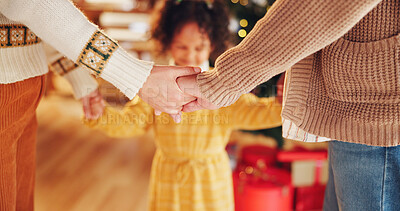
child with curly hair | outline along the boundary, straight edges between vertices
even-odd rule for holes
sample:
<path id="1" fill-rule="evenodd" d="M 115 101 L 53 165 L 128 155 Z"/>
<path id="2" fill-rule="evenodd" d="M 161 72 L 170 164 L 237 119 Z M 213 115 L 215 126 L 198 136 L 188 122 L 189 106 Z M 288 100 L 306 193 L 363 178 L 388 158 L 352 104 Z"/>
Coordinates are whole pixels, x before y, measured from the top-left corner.
<path id="1" fill-rule="evenodd" d="M 196 3 L 188 3 L 188 1 L 170 0 L 166 0 L 163 4 L 159 4 L 153 15 L 153 19 L 151 35 L 156 42 L 157 50 L 159 54 L 170 54 L 173 59 L 172 64 L 183 66 L 195 66 L 202 67 L 203 71 L 208 70 L 209 66 L 209 58 L 213 61 L 222 53 L 226 50 L 229 44 L 230 34 L 228 27 L 229 23 L 229 16 L 227 8 L 224 1 L 205 0 L 194 0 Z"/>
<path id="2" fill-rule="evenodd" d="M 151 170 L 149 210 L 194 211 L 234 211 L 234 204 L 231 171 L 225 147 L 229 139 L 230 132 L 235 129 L 255 130 L 281 126 L 281 103 L 276 103 L 275 98 L 258 98 L 250 93 L 242 96 L 234 105 L 216 110 L 203 110 L 190 113 L 184 113 L 180 123 L 175 123 L 168 114 L 155 115 L 153 108 L 137 97 L 126 105 L 121 112 L 107 106 L 102 117 L 96 120 L 86 120 L 86 124 L 90 127 L 101 130 L 114 137 L 129 137 L 144 134 L 150 130 L 154 131 L 157 148 Z M 161 53 L 170 53 L 176 65 L 183 66 L 201 66 L 205 72 L 208 68 L 210 55 L 218 55 L 227 48 L 229 17 L 224 0 L 204 1 L 184 1 L 165 1 L 156 13 L 158 15 L 153 24 L 152 36 L 159 44 Z"/>

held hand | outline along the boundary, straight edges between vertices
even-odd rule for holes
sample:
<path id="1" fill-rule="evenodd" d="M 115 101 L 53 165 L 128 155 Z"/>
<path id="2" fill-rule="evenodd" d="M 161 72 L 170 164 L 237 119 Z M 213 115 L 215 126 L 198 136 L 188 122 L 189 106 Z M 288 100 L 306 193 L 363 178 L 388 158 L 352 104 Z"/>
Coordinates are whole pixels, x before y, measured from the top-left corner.
<path id="1" fill-rule="evenodd" d="M 178 77 L 177 82 L 179 87 L 183 92 L 196 98 L 192 101 L 183 106 L 182 112 L 191 112 L 204 109 L 214 110 L 219 108 L 219 106 L 213 104 L 203 97 L 200 91 L 200 89 L 197 83 L 197 75 L 190 75 L 188 76 Z"/>
<path id="2" fill-rule="evenodd" d="M 105 103 L 98 89 L 96 89 L 96 90 L 87 95 L 83 97 L 82 97 L 81 101 L 83 105 L 83 109 L 84 113 L 86 119 L 92 120 L 97 119 L 101 116 L 104 110 L 105 104 Z"/>
<path id="3" fill-rule="evenodd" d="M 162 112 L 165 112 L 171 115 L 176 122 L 180 122 L 180 114 L 184 105 L 194 100 L 196 98 L 181 91 L 177 84 L 177 78 L 183 76 L 196 75 L 201 72 L 201 69 L 197 67 L 187 67 L 165 66 L 154 66 L 152 70 L 150 75 L 140 90 L 138 95 L 146 102 L 155 109 L 157 116 Z"/>

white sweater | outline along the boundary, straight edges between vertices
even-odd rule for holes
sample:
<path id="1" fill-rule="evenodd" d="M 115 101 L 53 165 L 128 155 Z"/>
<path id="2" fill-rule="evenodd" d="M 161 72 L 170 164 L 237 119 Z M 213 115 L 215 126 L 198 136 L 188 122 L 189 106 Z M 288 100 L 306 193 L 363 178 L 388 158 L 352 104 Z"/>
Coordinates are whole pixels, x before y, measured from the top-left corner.
<path id="1" fill-rule="evenodd" d="M 46 53 L 47 62 L 50 70 L 62 76 L 69 82 L 72 87 L 74 96 L 77 100 L 89 94 L 98 88 L 98 84 L 97 82 L 90 73 L 88 68 L 81 67 L 76 65 L 72 60 L 70 60 L 63 55 L 58 52 L 53 48 L 49 45 L 44 43 L 44 49 Z"/>
<path id="2" fill-rule="evenodd" d="M 128 98 L 132 99 L 140 89 L 150 73 L 154 63 L 139 60 L 132 57 L 99 30 L 94 24 L 90 23 L 82 13 L 68 0 L 0 0 L 0 26 L 16 24 L 22 24 L 26 26 L 41 39 L 79 65 L 91 69 L 92 73 L 110 82 L 125 94 Z M 0 83 L 11 83 L 23 80 L 32 77 L 44 74 L 48 71 L 45 57 L 45 53 L 41 43 L 29 45 L 8 47 L 0 47 Z M 0 29 L 0 43 L 3 38 L 1 28 Z"/>

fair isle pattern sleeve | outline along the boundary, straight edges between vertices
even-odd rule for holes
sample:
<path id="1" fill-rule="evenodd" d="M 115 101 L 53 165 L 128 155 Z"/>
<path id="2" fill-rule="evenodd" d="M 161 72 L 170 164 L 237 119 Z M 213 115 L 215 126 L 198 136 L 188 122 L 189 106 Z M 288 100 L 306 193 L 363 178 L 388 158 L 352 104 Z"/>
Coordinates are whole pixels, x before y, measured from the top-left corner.
<path id="1" fill-rule="evenodd" d="M 62 56 L 63 57 L 61 57 L 53 62 L 49 65 L 51 71 L 52 71 L 62 76 L 72 71 L 78 67 L 75 63 L 67 58 Z"/>
<path id="2" fill-rule="evenodd" d="M 153 62 L 148 62 L 137 59 L 130 55 L 100 31 L 97 26 L 88 21 L 86 17 L 73 4 L 70 0 L 0 0 L 0 14 L 11 20 L 26 26 L 41 39 L 52 46 L 58 51 L 73 61 L 92 70 L 95 75 L 101 77 L 115 86 L 129 98 L 131 99 L 135 96 L 146 80 L 153 66 Z"/>
<path id="3" fill-rule="evenodd" d="M 19 24 L 9 24 L 5 25 L 0 25 L 0 47 L 2 48 L 23 46 L 36 44 L 40 42 L 40 38 L 35 35 L 30 29 L 23 25 Z"/>
<path id="4" fill-rule="evenodd" d="M 93 35 L 84 48 L 78 59 L 77 63 L 82 65 L 88 68 L 93 71 L 94 75 L 100 76 L 106 65 L 109 59 L 118 47 L 117 43 L 111 39 L 101 32 L 97 30 Z"/>
<path id="5" fill-rule="evenodd" d="M 82 66 L 79 66 L 69 59 L 61 55 L 59 58 L 49 64 L 49 69 L 54 72 L 65 78 L 69 82 L 72 87 L 75 99 L 79 99 L 89 94 L 98 88 L 98 84 L 96 80 L 91 75 L 88 69 Z"/>

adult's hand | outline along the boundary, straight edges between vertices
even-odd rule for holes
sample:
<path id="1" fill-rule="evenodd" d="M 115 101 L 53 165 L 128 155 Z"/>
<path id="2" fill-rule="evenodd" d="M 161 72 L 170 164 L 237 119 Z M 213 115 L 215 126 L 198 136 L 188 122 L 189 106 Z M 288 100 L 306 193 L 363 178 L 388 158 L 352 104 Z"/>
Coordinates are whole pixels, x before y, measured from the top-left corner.
<path id="1" fill-rule="evenodd" d="M 146 102 L 155 109 L 156 113 L 164 112 L 169 114 L 173 117 L 176 122 L 179 121 L 180 114 L 183 107 L 183 105 L 195 100 L 196 98 L 192 96 L 181 91 L 177 83 L 177 79 L 180 77 L 193 75 L 194 76 L 201 72 L 201 69 L 197 67 L 188 67 L 166 66 L 154 66 L 149 76 L 143 86 L 139 91 L 138 95 Z"/>
<path id="2" fill-rule="evenodd" d="M 194 96 L 196 99 L 184 105 L 182 109 L 183 112 L 191 112 L 204 109 L 214 110 L 219 108 L 219 106 L 213 104 L 203 97 L 201 93 L 200 89 L 197 83 L 197 75 L 188 75 L 190 76 L 179 77 L 177 80 L 178 85 L 181 90 L 185 93 L 189 95 Z"/>

